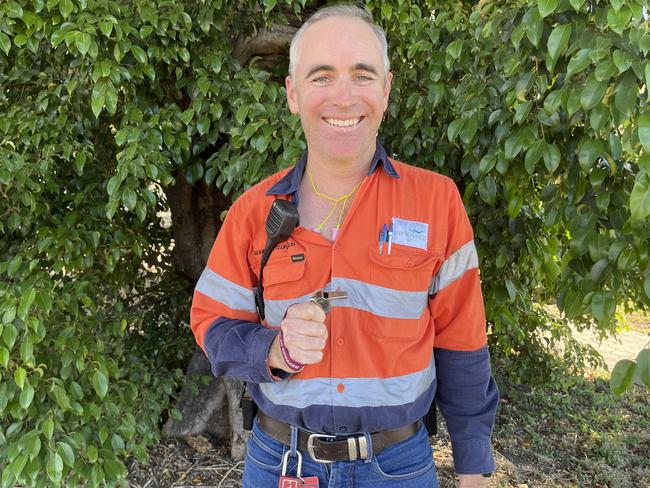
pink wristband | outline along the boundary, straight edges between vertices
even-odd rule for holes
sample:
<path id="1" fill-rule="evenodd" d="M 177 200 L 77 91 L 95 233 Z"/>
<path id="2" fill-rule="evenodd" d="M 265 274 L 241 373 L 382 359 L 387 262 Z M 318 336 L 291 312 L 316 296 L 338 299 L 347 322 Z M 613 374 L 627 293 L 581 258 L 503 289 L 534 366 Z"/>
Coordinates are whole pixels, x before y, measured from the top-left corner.
<path id="1" fill-rule="evenodd" d="M 282 355 L 284 360 L 288 366 L 292 371 L 298 372 L 304 368 L 304 364 L 298 362 L 294 360 L 290 357 L 289 352 L 284 342 L 283 337 L 282 331 L 280 331 L 279 338 L 279 344 Z"/>

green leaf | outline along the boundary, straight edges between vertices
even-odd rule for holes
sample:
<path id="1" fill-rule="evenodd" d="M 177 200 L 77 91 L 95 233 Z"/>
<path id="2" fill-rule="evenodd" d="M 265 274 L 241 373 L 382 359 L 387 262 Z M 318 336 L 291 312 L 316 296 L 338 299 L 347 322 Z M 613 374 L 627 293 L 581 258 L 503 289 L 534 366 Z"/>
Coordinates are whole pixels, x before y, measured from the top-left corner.
<path id="1" fill-rule="evenodd" d="M 92 111 L 96 118 L 98 117 L 101 112 L 105 102 L 106 90 L 106 84 L 104 80 L 100 80 L 99 82 L 94 85 L 93 90 L 91 96 L 91 107 Z"/>
<path id="2" fill-rule="evenodd" d="M 581 145 L 578 153 L 578 157 L 580 166 L 584 172 L 588 172 L 592 167 L 594 162 L 603 153 L 603 146 L 601 141 L 590 139 L 586 139 Z"/>
<path id="3" fill-rule="evenodd" d="M 559 149 L 557 145 L 553 144 L 545 144 L 543 155 L 544 162 L 547 169 L 552 175 L 558 167 L 560 163 L 561 158 L 561 154 Z"/>
<path id="4" fill-rule="evenodd" d="M 650 152 L 650 112 L 645 112 L 639 116 L 638 121 L 638 133 L 639 139 L 645 151 Z"/>
<path id="5" fill-rule="evenodd" d="M 530 41 L 535 47 L 539 47 L 539 42 L 543 33 L 544 22 L 540 14 L 538 9 L 533 8 L 528 11 L 524 15 L 522 20 L 526 26 L 526 35 Z"/>
<path id="6" fill-rule="evenodd" d="M 543 18 L 546 17 L 555 11 L 559 4 L 559 0 L 538 0 L 538 7 L 540 14 Z"/>
<path id="7" fill-rule="evenodd" d="M 611 59 L 606 59 L 598 64 L 594 72 L 594 78 L 599 81 L 608 81 L 613 76 L 617 74 L 617 68 Z"/>
<path id="8" fill-rule="evenodd" d="M 92 379 L 92 383 L 94 388 L 96 392 L 101 398 L 105 397 L 108 390 L 108 380 L 105 374 L 98 370 L 93 373 Z"/>
<path id="9" fill-rule="evenodd" d="M 523 192 L 514 192 L 510 197 L 508 201 L 508 206 L 507 208 L 509 217 L 513 219 L 518 215 L 523 205 Z M 511 296 L 512 300 L 515 298 Z"/>
<path id="10" fill-rule="evenodd" d="M 17 312 L 19 318 L 25 319 L 36 297 L 36 290 L 30 287 L 24 290 L 23 291 Z"/>
<path id="11" fill-rule="evenodd" d="M 137 61 L 142 64 L 146 63 L 147 59 L 147 56 L 145 51 L 140 47 L 136 45 L 132 45 L 131 48 L 131 52 Z"/>
<path id="12" fill-rule="evenodd" d="M 636 359 L 636 377 L 650 389 L 650 349 L 646 348 L 640 351 Z"/>
<path id="13" fill-rule="evenodd" d="M 57 442 L 58 447 L 57 451 L 61 456 L 63 460 L 69 467 L 73 468 L 75 463 L 75 457 L 74 452 L 70 445 L 64 442 Z"/>
<path id="14" fill-rule="evenodd" d="M 97 461 L 98 457 L 98 452 L 96 447 L 92 445 L 89 445 L 87 451 L 87 455 L 88 459 L 91 463 L 95 463 Z"/>
<path id="15" fill-rule="evenodd" d="M 532 107 L 532 101 L 526 101 L 528 102 L 520 103 L 517 107 L 515 113 L 514 122 L 517 124 L 521 124 L 528 116 Z"/>
<path id="16" fill-rule="evenodd" d="M 629 69 L 633 62 L 633 58 L 631 54 L 625 51 L 619 50 L 618 49 L 614 51 L 612 58 L 619 72 L 619 74 L 624 72 Z"/>
<path id="17" fill-rule="evenodd" d="M 74 5 L 72 1 L 73 0 L 61 0 L 59 4 L 59 10 L 64 19 L 68 19 L 67 18 L 73 10 L 74 9 Z"/>
<path id="18" fill-rule="evenodd" d="M 203 95 L 207 95 L 208 94 L 210 90 L 211 84 L 210 80 L 206 77 L 200 77 L 197 83 L 199 90 Z"/>
<path id="19" fill-rule="evenodd" d="M 5 53 L 7 55 L 9 54 L 11 47 L 11 42 L 9 38 L 4 32 L 0 32 L 0 49 L 2 49 Z"/>
<path id="20" fill-rule="evenodd" d="M 488 203 L 493 203 L 496 197 L 496 182 L 492 177 L 488 175 L 483 178 L 479 183 L 478 189 L 481 199 Z"/>
<path id="21" fill-rule="evenodd" d="M 23 10 L 20 4 L 15 1 L 10 1 L 9 3 L 8 1 L 6 8 L 7 17 L 19 19 L 23 17 Z"/>
<path id="22" fill-rule="evenodd" d="M 580 94 L 580 104 L 585 111 L 590 110 L 600 103 L 607 90 L 607 83 L 603 81 L 597 81 L 591 78 L 587 83 Z"/>
<path id="23" fill-rule="evenodd" d="M 537 140 L 530 146 L 526 154 L 525 159 L 525 168 L 528 174 L 531 175 L 534 173 L 535 166 L 537 162 L 541 159 L 544 152 L 545 142 L 541 140 Z"/>
<path id="24" fill-rule="evenodd" d="M 183 112 L 182 113 L 180 117 L 183 122 L 187 125 L 189 125 L 192 120 L 194 116 L 194 110 L 191 108 L 189 108 Z"/>
<path id="25" fill-rule="evenodd" d="M 91 38 L 90 34 L 84 32 L 77 35 L 75 40 L 76 46 L 80 53 L 84 55 L 89 51 L 91 43 Z"/>
<path id="26" fill-rule="evenodd" d="M 42 430 L 42 431 L 45 437 L 48 441 L 52 438 L 54 427 L 54 422 L 52 418 L 48 418 L 44 423 L 43 421 Z"/>
<path id="27" fill-rule="evenodd" d="M 129 210 L 133 210 L 137 203 L 137 194 L 134 189 L 126 188 L 123 192 L 122 196 L 122 200 L 124 204 Z"/>
<path id="28" fill-rule="evenodd" d="M 647 218 L 650 214 L 650 175 L 645 172 L 640 172 L 636 178 L 634 186 L 630 196 L 630 202 L 631 222 L 637 222 Z"/>
<path id="29" fill-rule="evenodd" d="M 563 54 L 568 45 L 572 30 L 571 25 L 559 25 L 553 29 L 553 30 L 549 36 L 547 47 L 552 60 L 557 60 L 561 54 Z"/>
<path id="30" fill-rule="evenodd" d="M 63 470 L 63 462 L 61 456 L 57 453 L 50 453 L 47 460 L 46 469 L 47 473 L 49 477 L 53 482 L 57 484 L 61 481 Z"/>
<path id="31" fill-rule="evenodd" d="M 505 143 L 505 157 L 507 160 L 511 160 L 515 158 L 520 152 L 524 145 L 521 134 L 519 133 L 515 133 L 508 138 Z"/>
<path id="32" fill-rule="evenodd" d="M 638 100 L 637 96 L 638 88 L 635 83 L 634 85 L 623 87 L 616 92 L 614 102 L 615 106 L 625 118 L 631 118 L 633 111 L 638 106 Z"/>
<path id="33" fill-rule="evenodd" d="M 99 27 L 101 31 L 104 35 L 106 38 L 110 37 L 113 28 L 113 24 L 112 22 L 107 20 L 108 21 L 103 21 L 99 23 Z"/>
<path id="34" fill-rule="evenodd" d="M 594 50 L 586 48 L 581 50 L 574 54 L 568 64 L 566 77 L 567 81 L 573 74 L 581 72 L 591 64 L 591 55 Z"/>
<path id="35" fill-rule="evenodd" d="M 580 11 L 586 0 L 569 0 L 569 2 L 576 12 Z"/>
<path id="36" fill-rule="evenodd" d="M 617 11 L 613 8 L 609 8 L 607 14 L 607 23 L 610 28 L 619 35 L 622 35 L 627 25 L 632 17 L 632 12 L 627 8 L 621 9 Z"/>
<path id="37" fill-rule="evenodd" d="M 0 365 L 1 365 L 5 368 L 7 367 L 9 359 L 9 351 L 8 349 L 4 347 L 0 347 Z"/>
<path id="38" fill-rule="evenodd" d="M 476 118 L 477 117 L 470 117 L 463 126 L 459 133 L 460 138 L 463 143 L 467 146 L 469 146 L 474 137 L 476 133 L 478 128 L 478 124 Z"/>
<path id="39" fill-rule="evenodd" d="M 610 292 L 597 292 L 593 294 L 591 302 L 592 312 L 596 319 L 602 322 L 611 320 L 616 310 L 616 301 Z"/>
<path id="40" fill-rule="evenodd" d="M 646 90 L 647 92 L 647 87 L 650 86 L 650 62 L 647 62 L 645 65 L 645 69 L 644 73 L 645 77 Z"/>
<path id="41" fill-rule="evenodd" d="M 23 389 L 26 377 L 26 371 L 23 367 L 18 367 L 14 372 L 14 380 L 16 384 L 21 390 Z"/>
<path id="42" fill-rule="evenodd" d="M 465 119 L 460 118 L 455 120 L 450 123 L 447 129 L 447 135 L 449 142 L 453 142 L 463 127 L 465 123 Z"/>
<path id="43" fill-rule="evenodd" d="M 446 52 L 451 58 L 455 60 L 459 59 L 462 52 L 463 46 L 463 40 L 455 40 L 447 45 Z"/>
<path id="44" fill-rule="evenodd" d="M 610 388 L 616 395 L 620 395 L 626 391 L 631 385 L 635 374 L 636 364 L 634 361 L 627 359 L 622 359 L 616 363 L 612 371 L 609 382 Z"/>
<path id="45" fill-rule="evenodd" d="M 87 158 L 86 154 L 82 152 L 79 152 L 75 157 L 74 165 L 75 171 L 80 177 L 83 173 L 83 169 L 85 165 Z"/>
<path id="46" fill-rule="evenodd" d="M 34 395 L 34 388 L 27 381 L 21 393 L 20 398 L 20 403 L 23 409 L 27 409 L 31 405 Z"/>

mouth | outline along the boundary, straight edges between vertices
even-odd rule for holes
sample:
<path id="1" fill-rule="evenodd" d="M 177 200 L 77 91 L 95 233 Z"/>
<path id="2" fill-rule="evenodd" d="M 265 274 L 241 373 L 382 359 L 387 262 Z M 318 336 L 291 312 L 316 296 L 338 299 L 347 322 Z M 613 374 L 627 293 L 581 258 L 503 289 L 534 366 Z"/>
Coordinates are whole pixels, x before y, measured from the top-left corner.
<path id="1" fill-rule="evenodd" d="M 362 117 L 351 118 L 347 119 L 329 118 L 322 119 L 328 124 L 335 127 L 352 127 L 357 125 L 364 119 L 363 115 Z"/>

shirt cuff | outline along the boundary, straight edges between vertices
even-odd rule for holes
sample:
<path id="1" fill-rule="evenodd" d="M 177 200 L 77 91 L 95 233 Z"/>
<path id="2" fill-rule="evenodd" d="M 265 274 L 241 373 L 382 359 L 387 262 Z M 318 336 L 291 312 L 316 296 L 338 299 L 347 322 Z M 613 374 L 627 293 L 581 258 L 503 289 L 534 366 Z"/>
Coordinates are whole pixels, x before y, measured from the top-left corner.
<path id="1" fill-rule="evenodd" d="M 252 365 L 250 373 L 250 381 L 257 383 L 277 382 L 286 379 L 292 374 L 282 370 L 276 369 L 271 370 L 268 364 L 268 359 L 270 348 L 275 338 L 278 334 L 278 330 L 271 329 L 261 326 L 253 346 L 249 351 L 248 364 Z"/>
<path id="2" fill-rule="evenodd" d="M 491 441 L 486 441 L 477 440 L 473 441 L 452 442 L 452 450 L 456 474 L 484 474 L 493 472 L 496 470 Z"/>

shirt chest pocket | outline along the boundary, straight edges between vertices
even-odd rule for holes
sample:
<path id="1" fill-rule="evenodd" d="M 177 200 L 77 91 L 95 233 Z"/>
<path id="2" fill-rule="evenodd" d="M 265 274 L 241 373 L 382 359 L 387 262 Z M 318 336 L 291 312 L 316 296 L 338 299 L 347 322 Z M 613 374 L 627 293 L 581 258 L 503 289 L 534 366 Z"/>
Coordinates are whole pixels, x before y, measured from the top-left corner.
<path id="1" fill-rule="evenodd" d="M 364 321 L 366 330 L 374 336 L 389 339 L 417 339 L 425 333 L 428 322 L 428 314 L 424 314 L 428 303 L 428 290 L 432 277 L 440 266 L 443 256 L 443 252 L 433 252 L 402 246 L 393 245 L 389 256 L 386 245 L 380 255 L 377 243 L 373 242 L 369 248 L 370 279 L 368 311 L 372 313 L 367 315 Z"/>
<path id="2" fill-rule="evenodd" d="M 387 245 L 383 246 L 383 251 L 380 255 L 377 242 L 373 242 L 369 247 L 370 273 L 370 282 L 374 285 L 400 290 L 416 292 L 428 290 L 432 278 L 439 268 L 443 258 L 443 252 L 417 249 L 406 246 L 392 245 L 391 254 L 388 254 Z"/>

